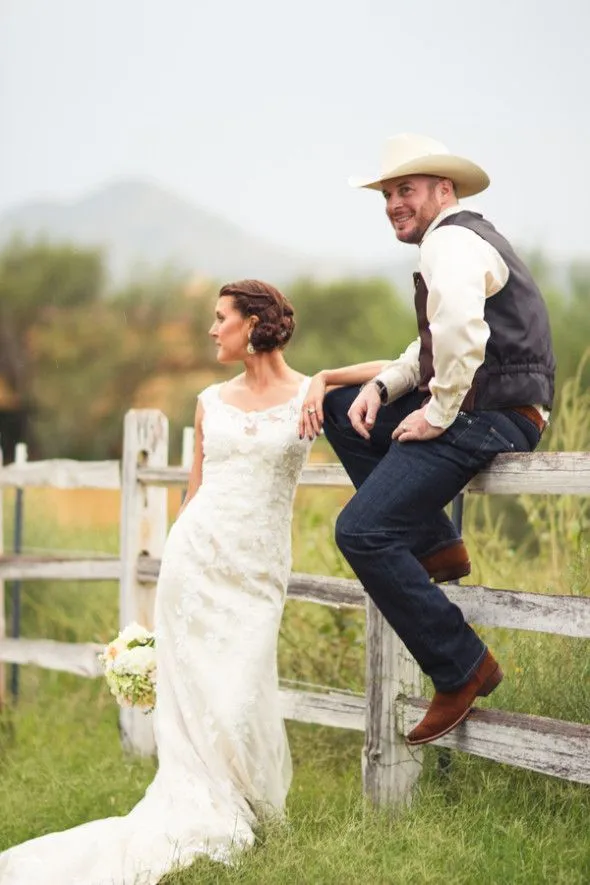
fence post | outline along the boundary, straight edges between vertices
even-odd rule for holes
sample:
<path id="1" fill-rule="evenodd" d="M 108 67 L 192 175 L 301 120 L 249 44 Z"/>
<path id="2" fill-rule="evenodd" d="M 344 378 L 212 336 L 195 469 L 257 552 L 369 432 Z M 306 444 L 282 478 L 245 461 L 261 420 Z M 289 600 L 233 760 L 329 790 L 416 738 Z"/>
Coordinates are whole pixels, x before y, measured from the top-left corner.
<path id="1" fill-rule="evenodd" d="M 24 505 L 24 489 L 18 486 L 15 491 L 13 546 L 13 552 L 18 555 L 22 552 L 23 540 Z M 13 638 L 20 638 L 21 616 L 21 581 L 17 579 L 11 583 L 12 617 L 12 625 L 11 634 Z M 19 668 L 17 664 L 12 664 L 10 685 L 13 701 L 17 702 L 19 690 Z M 17 443 L 15 447 L 15 454 L 14 461 L 15 465 L 21 465 L 28 462 L 28 449 L 26 443 Z"/>
<path id="2" fill-rule="evenodd" d="M 183 427 L 182 444 L 182 448 L 181 461 L 182 467 L 191 469 L 193 463 L 195 442 L 195 431 L 193 427 Z"/>
<path id="3" fill-rule="evenodd" d="M 121 486 L 120 552 L 121 560 L 120 599 L 120 624 L 122 628 L 134 620 L 149 628 L 153 627 L 155 586 L 142 584 L 137 579 L 138 558 L 143 555 L 156 558 L 161 557 L 167 532 L 167 489 L 140 485 L 137 479 L 137 467 L 160 467 L 168 464 L 168 420 L 161 411 L 147 410 L 129 410 L 125 416 Z M 141 755 L 153 754 L 155 747 L 151 716 L 132 710 L 122 709 L 120 717 L 121 738 L 125 748 Z"/>
<path id="4" fill-rule="evenodd" d="M 366 620 L 366 716 L 365 743 L 363 753 L 363 789 L 374 804 L 381 806 L 411 801 L 412 787 L 420 775 L 422 759 L 422 751 L 408 748 L 396 719 L 396 700 L 400 695 L 420 696 L 421 677 L 418 665 L 373 603 L 367 599 Z"/>
<path id="5" fill-rule="evenodd" d="M 6 634 L 5 588 L 4 581 L 0 578 L 0 642 L 5 638 Z M 6 690 L 5 665 L 0 661 L 0 710 L 5 706 L 6 700 Z M 0 556 L 2 556 L 4 551 L 3 542 L 4 535 L 3 516 L 3 494 L 2 487 L 0 487 Z M 0 442 L 0 469 L 2 469 L 3 463 L 3 452 Z"/>

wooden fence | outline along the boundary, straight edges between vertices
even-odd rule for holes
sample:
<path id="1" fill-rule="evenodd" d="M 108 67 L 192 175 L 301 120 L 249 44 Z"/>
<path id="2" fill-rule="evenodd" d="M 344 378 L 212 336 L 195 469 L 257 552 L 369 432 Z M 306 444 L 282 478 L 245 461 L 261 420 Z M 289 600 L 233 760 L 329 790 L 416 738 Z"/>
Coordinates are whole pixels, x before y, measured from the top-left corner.
<path id="1" fill-rule="evenodd" d="M 132 620 L 151 626 L 156 581 L 167 528 L 167 487 L 187 485 L 191 446 L 186 444 L 181 467 L 168 466 L 168 420 L 159 410 L 133 410 L 125 416 L 123 463 L 112 461 L 92 463 L 58 460 L 0 467 L 0 495 L 5 487 L 49 486 L 67 488 L 121 489 L 120 557 L 0 556 L 0 603 L 3 579 L 119 580 L 121 626 Z M 341 692 L 281 690 L 284 718 L 364 731 L 363 774 L 364 790 L 378 804 L 409 800 L 421 767 L 421 750 L 407 748 L 403 735 L 422 718 L 427 703 L 420 695 L 421 676 L 415 662 L 355 581 L 293 573 L 288 586 L 288 598 L 337 607 L 366 608 L 366 695 Z M 475 710 L 467 721 L 436 744 L 577 782 L 590 783 L 590 726 L 498 710 Z M 483 625 L 590 638 L 590 598 L 534 594 L 522 591 L 445 585 L 445 593 L 460 606 L 467 620 Z M 469 493 L 590 495 L 590 452 L 501 455 L 465 489 Z M 0 663 L 34 664 L 88 676 L 99 676 L 96 644 L 5 638 L 0 632 Z M 150 718 L 126 710 L 121 717 L 124 743 L 135 752 L 153 752 L 153 739 Z M 300 481 L 306 486 L 349 486 L 349 481 L 340 465 L 307 466 Z M 4 629 L 4 617 L 0 609 L 0 631 Z"/>

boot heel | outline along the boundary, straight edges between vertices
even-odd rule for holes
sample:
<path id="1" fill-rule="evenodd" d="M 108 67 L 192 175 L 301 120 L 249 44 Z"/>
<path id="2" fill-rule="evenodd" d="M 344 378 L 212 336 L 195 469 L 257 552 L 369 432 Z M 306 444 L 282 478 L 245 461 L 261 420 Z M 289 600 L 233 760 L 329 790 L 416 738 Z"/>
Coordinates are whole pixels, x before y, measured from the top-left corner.
<path id="1" fill-rule="evenodd" d="M 460 578 L 469 576 L 471 572 L 471 565 L 468 560 L 466 563 L 436 571 L 429 572 L 429 577 L 437 584 L 460 579 Z"/>
<path id="2" fill-rule="evenodd" d="M 485 681 L 478 692 L 478 696 L 485 697 L 489 695 L 500 683 L 503 679 L 504 674 L 499 664 L 494 671 Z"/>

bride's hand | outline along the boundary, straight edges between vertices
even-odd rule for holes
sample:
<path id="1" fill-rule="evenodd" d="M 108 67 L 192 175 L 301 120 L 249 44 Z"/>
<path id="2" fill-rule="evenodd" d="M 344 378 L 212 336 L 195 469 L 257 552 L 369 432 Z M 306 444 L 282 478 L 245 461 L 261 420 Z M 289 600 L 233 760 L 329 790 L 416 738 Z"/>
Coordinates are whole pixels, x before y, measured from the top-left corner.
<path id="1" fill-rule="evenodd" d="M 312 377 L 302 408 L 299 421 L 299 435 L 300 439 L 307 437 L 311 439 L 320 434 L 324 420 L 323 409 L 323 402 L 326 391 L 326 383 L 323 372 L 321 371 Z"/>

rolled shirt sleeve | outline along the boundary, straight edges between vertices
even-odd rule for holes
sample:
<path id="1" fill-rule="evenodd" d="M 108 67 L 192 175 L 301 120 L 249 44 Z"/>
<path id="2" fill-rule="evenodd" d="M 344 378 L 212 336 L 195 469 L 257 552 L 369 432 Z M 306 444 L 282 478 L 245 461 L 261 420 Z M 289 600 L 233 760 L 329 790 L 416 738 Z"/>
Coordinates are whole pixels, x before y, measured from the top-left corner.
<path id="1" fill-rule="evenodd" d="M 426 420 L 434 426 L 446 428 L 452 424 L 471 385 L 476 371 L 483 362 L 490 329 L 484 317 L 485 300 L 500 291 L 507 282 L 509 270 L 496 249 L 472 231 L 457 224 L 435 229 L 425 237 L 421 246 L 420 269 L 428 290 L 427 315 L 432 339 L 434 376 L 428 385 L 432 397 L 425 411 Z M 382 376 L 393 370 L 386 369 Z"/>
<path id="2" fill-rule="evenodd" d="M 392 361 L 388 366 L 377 375 L 375 380 L 380 380 L 385 384 L 388 395 L 388 403 L 393 401 L 404 394 L 418 387 L 420 374 L 419 365 L 420 339 L 416 338 L 397 359 Z"/>

